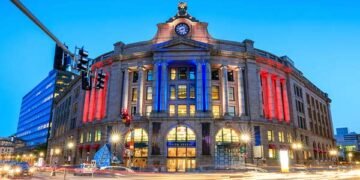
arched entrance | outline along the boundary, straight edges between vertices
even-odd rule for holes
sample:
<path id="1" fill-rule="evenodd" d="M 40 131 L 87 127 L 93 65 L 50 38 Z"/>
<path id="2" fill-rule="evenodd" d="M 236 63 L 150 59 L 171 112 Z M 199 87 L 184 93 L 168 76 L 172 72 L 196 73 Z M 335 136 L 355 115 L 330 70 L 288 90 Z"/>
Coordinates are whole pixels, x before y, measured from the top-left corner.
<path id="1" fill-rule="evenodd" d="M 215 164 L 216 168 L 224 169 L 231 168 L 236 168 L 245 163 L 243 156 L 241 156 L 241 153 L 246 153 L 241 151 L 240 137 L 238 133 L 234 130 L 230 128 L 221 128 L 216 135 L 215 139 L 216 143 L 215 148 Z"/>
<path id="2" fill-rule="evenodd" d="M 129 166 L 138 167 L 144 168 L 147 164 L 148 150 L 148 135 L 144 129 L 140 128 L 135 128 L 126 134 L 125 139 L 124 162 L 127 167 L 131 167 Z"/>
<path id="3" fill-rule="evenodd" d="M 194 131 L 188 127 L 183 125 L 178 125 L 178 126 L 170 130 L 167 136 L 167 168 L 168 172 L 184 172 L 190 169 L 194 169 L 196 166 L 196 137 Z"/>

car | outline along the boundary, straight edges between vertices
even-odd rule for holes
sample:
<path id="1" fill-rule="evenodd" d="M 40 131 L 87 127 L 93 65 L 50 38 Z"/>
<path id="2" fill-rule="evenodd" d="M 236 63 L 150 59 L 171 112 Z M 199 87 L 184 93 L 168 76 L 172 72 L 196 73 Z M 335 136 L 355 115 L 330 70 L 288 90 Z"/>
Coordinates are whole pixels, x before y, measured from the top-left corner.
<path id="1" fill-rule="evenodd" d="M 34 167 L 30 167 L 28 163 L 26 162 L 21 162 L 13 164 L 12 164 L 10 168 L 7 173 L 8 176 L 10 177 L 27 176 L 32 176 L 34 173 L 36 169 Z"/>
<path id="2" fill-rule="evenodd" d="M 83 163 L 85 164 L 80 164 L 80 165 L 75 167 L 74 170 L 74 176 L 80 175 L 78 176 L 87 175 L 92 175 L 96 170 L 97 169 L 90 164 L 87 164 Z"/>
<path id="3" fill-rule="evenodd" d="M 100 175 L 115 176 L 123 176 L 125 174 L 134 173 L 135 171 L 129 168 L 122 166 L 103 166 L 105 167 L 100 167 L 99 171 L 96 173 Z"/>

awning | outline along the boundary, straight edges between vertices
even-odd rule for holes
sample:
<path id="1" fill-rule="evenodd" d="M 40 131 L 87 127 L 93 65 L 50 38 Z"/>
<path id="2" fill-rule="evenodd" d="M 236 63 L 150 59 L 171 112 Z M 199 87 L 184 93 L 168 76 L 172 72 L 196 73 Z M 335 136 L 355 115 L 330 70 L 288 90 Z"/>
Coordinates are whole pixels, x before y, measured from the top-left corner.
<path id="1" fill-rule="evenodd" d="M 88 150 L 89 151 L 91 146 L 89 145 L 85 145 L 84 149 Z"/>
<path id="2" fill-rule="evenodd" d="M 79 148 L 77 149 L 81 150 L 85 147 L 81 145 L 77 147 Z"/>
<path id="3" fill-rule="evenodd" d="M 91 148 L 94 149 L 98 149 L 100 146 L 100 144 L 94 144 L 94 146 L 93 144 Z"/>
<path id="4" fill-rule="evenodd" d="M 276 145 L 272 144 L 269 144 L 269 149 L 276 149 L 277 148 Z"/>

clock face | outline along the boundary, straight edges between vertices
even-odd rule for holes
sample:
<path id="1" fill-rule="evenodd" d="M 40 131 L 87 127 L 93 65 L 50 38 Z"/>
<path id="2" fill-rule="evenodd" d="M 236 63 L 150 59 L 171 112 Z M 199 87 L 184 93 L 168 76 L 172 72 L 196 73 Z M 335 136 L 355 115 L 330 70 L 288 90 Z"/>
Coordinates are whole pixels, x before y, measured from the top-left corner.
<path id="1" fill-rule="evenodd" d="M 183 23 L 180 23 L 176 25 L 175 30 L 176 33 L 181 36 L 184 36 L 188 34 L 190 30 L 190 28 L 187 24 Z"/>

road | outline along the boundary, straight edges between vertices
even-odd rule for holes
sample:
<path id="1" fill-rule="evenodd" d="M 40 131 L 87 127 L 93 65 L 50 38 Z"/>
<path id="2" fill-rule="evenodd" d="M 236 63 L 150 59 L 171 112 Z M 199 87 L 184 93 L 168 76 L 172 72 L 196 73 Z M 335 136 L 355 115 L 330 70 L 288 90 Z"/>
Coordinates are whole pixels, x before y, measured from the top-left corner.
<path id="1" fill-rule="evenodd" d="M 326 180 L 339 179 L 360 179 L 360 170 L 348 170 L 346 171 L 332 171 L 310 172 L 306 172 L 288 173 L 284 174 L 280 173 L 269 173 L 251 172 L 233 173 L 229 174 L 223 173 L 188 173 L 184 174 L 178 173 L 173 174 L 167 173 L 146 173 L 126 175 L 114 177 L 104 177 L 94 176 L 93 178 L 88 176 L 73 176 L 72 174 L 68 174 L 66 177 L 67 180 L 87 180 L 91 179 L 98 180 L 117 179 L 128 180 L 190 180 L 204 180 L 202 179 L 211 180 L 240 180 L 244 179 L 249 180 L 266 180 L 289 179 L 293 180 L 314 179 L 318 180 L 322 179 Z M 30 178 L 25 178 L 23 179 L 42 180 L 63 180 L 65 175 L 61 173 L 57 173 L 57 176 L 53 177 L 48 173 L 37 173 L 34 177 Z"/>

